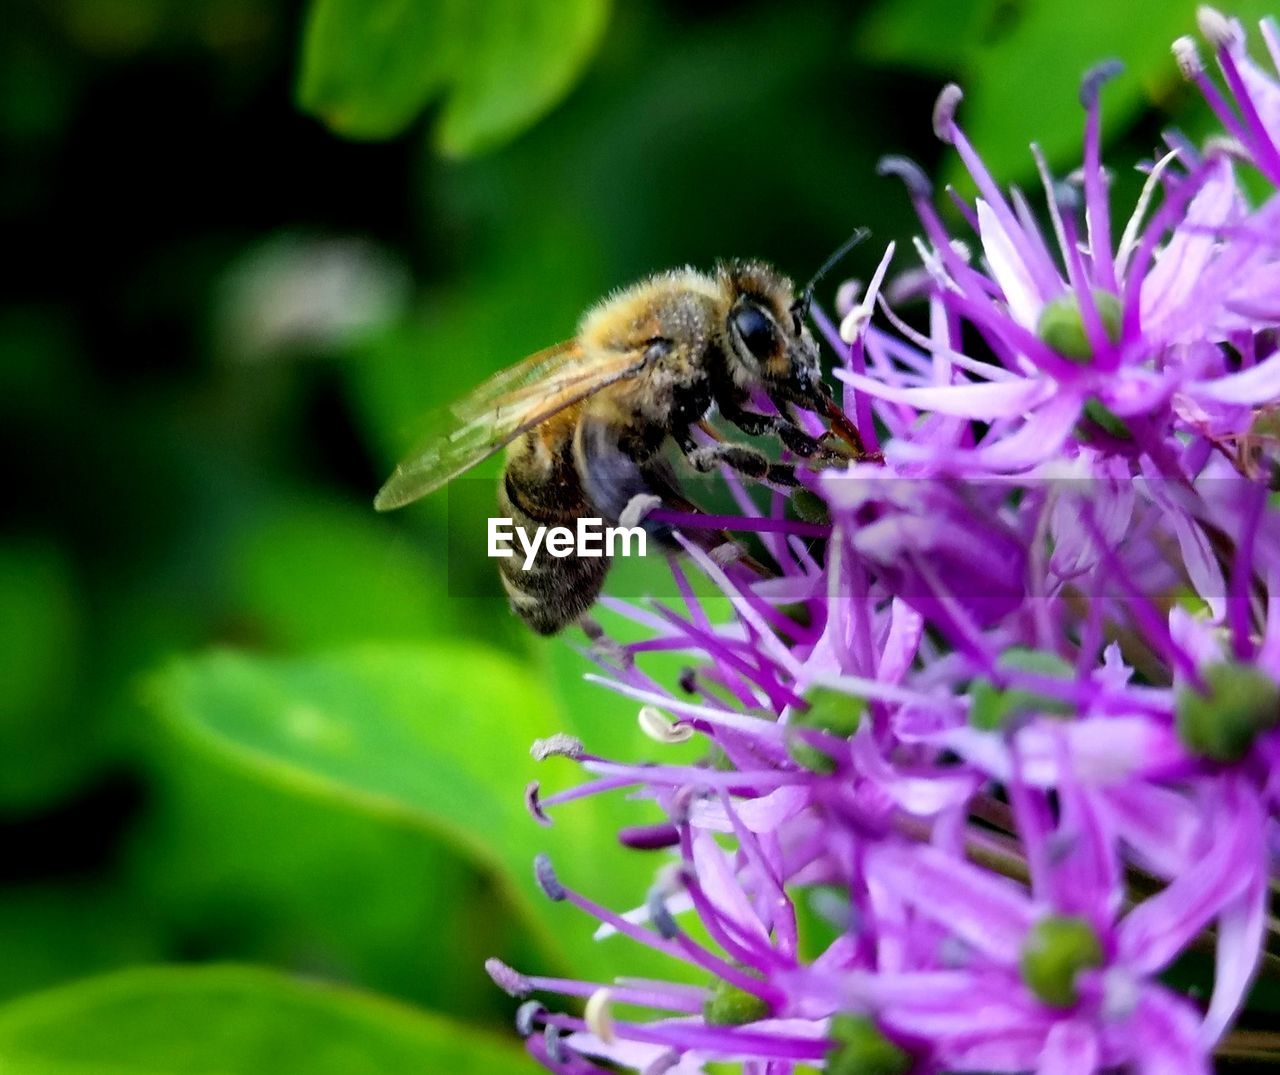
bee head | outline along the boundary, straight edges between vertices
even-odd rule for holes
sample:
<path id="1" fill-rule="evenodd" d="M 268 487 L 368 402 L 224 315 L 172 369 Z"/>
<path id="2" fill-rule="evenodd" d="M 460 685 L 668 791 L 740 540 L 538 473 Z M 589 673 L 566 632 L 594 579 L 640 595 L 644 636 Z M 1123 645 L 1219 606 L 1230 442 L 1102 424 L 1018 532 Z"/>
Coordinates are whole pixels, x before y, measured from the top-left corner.
<path id="1" fill-rule="evenodd" d="M 761 262 L 733 263 L 722 268 L 722 278 L 731 297 L 726 326 L 728 365 L 734 380 L 743 388 L 758 387 L 778 403 L 793 402 L 809 405 L 824 391 L 817 345 L 805 322 L 807 307 L 806 296 L 796 297 L 791 281 Z"/>

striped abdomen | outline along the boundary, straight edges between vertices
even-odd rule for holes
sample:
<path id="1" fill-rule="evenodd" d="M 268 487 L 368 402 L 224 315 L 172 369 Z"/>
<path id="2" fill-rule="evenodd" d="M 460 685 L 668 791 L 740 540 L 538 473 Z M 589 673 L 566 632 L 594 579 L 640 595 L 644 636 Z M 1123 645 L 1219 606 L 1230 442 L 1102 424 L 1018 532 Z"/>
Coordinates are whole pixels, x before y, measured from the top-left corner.
<path id="1" fill-rule="evenodd" d="M 519 438 L 512 446 L 499 488 L 499 512 L 531 535 L 539 527 L 563 526 L 573 530 L 579 517 L 597 514 L 585 494 L 573 460 L 572 443 L 577 413 L 567 413 Z M 517 541 L 514 556 L 498 560 L 499 572 L 512 608 L 535 632 L 552 635 L 580 618 L 597 600 L 609 569 L 609 557 L 552 557 L 543 543 L 528 571 L 524 569 L 524 555 Z"/>

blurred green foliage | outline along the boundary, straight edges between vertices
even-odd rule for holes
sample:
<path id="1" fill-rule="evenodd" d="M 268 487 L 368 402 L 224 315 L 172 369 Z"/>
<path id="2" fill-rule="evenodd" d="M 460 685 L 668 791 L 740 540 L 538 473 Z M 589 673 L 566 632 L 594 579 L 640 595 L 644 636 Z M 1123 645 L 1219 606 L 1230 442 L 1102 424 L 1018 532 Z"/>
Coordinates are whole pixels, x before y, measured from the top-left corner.
<path id="1" fill-rule="evenodd" d="M 530 760 L 530 739 L 568 729 L 601 755 L 659 756 L 635 726 L 635 706 L 582 679 L 585 663 L 568 642 L 533 640 L 507 613 L 480 544 L 456 540 L 470 517 L 441 494 L 389 518 L 370 511 L 379 480 L 420 433 L 420 415 L 502 366 L 567 335 L 592 300 L 651 269 L 733 255 L 764 255 L 801 278 L 859 224 L 875 231 L 843 271 L 865 278 L 886 241 L 914 232 L 904 195 L 873 172 L 882 153 L 906 153 L 953 180 L 957 165 L 931 139 L 928 112 L 943 80 L 963 80 L 965 129 L 1007 181 L 1033 179 L 1026 143 L 1039 140 L 1059 173 L 1071 170 L 1082 124 L 1075 96 L 1083 67 L 1115 55 L 1130 67 L 1104 100 L 1119 205 L 1169 118 L 1201 132 L 1166 52 L 1170 38 L 1193 27 L 1191 2 L 1116 5 L 1106 0 L 880 0 L 875 4 L 606 0 L 315 0 L 310 4 L 253 0 L 13 0 L 0 44 L 0 200 L 12 281 L 0 303 L 0 412 L 9 508 L 0 542 L 0 818 L 8 851 L 0 875 L 0 1070 L 29 1073 L 506 1072 L 526 1069 L 507 1028 L 514 1003 L 488 982 L 481 962 L 495 953 L 524 968 L 601 977 L 670 970 L 617 940 L 593 943 L 589 922 L 535 894 L 528 863 L 548 849 L 566 881 L 619 909 L 638 903 L 660 858 L 620 850 L 612 833 L 655 816 L 616 795 L 568 806 L 543 830 L 522 810 L 521 789 L 533 778 L 556 790 L 578 779 L 570 762 Z M 640 594 L 660 568 L 628 564 L 613 577 L 615 593 Z M 675 657 L 652 663 L 655 675 L 674 676 Z"/>
<path id="2" fill-rule="evenodd" d="M 155 968 L 130 970 L 19 1001 L 0 1012 L 0 1052 L 8 1069 L 30 1075 L 199 1075 L 262 1071 L 282 1075 L 377 1075 L 387 1072 L 509 1071 L 521 1062 L 513 1044 L 397 1004 L 332 986 L 305 984 L 265 970 L 225 966 L 199 968 Z"/>
<path id="3" fill-rule="evenodd" d="M 607 16 L 608 0 L 493 0 L 482 5 L 456 0 L 315 0 L 309 13 L 298 88 L 300 105 L 346 136 L 381 139 L 402 132 L 438 92 L 447 95 L 435 142 L 443 152 L 459 156 L 497 145 L 541 116 L 567 92 L 598 44 Z"/>

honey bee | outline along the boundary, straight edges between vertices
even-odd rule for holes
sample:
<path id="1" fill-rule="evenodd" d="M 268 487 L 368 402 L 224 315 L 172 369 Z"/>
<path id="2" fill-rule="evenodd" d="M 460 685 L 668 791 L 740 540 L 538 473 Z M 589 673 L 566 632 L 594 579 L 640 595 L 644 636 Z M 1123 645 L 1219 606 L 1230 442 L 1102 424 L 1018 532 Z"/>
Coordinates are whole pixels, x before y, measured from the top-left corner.
<path id="1" fill-rule="evenodd" d="M 792 419 L 793 405 L 815 411 L 831 420 L 833 432 L 861 454 L 861 441 L 822 380 L 818 348 L 805 322 L 816 277 L 798 297 L 790 280 L 762 261 L 721 262 L 710 274 L 687 268 L 658 273 L 604 299 L 583 316 L 574 339 L 551 347 L 496 375 L 449 408 L 435 436 L 398 466 L 374 500 L 377 510 L 391 510 L 432 492 L 506 446 L 509 452 L 497 495 L 501 512 L 522 527 L 573 526 L 578 517 L 597 517 L 615 525 L 636 497 L 657 496 L 663 504 L 696 511 L 683 497 L 661 449 L 670 438 L 696 470 L 706 472 L 724 464 L 748 477 L 793 484 L 794 467 L 774 462 L 753 446 L 721 440 L 700 446 L 692 433 L 713 409 L 749 436 L 772 435 L 798 456 L 815 457 L 828 450 L 829 433 L 814 439 Z M 553 634 L 586 616 L 601 592 L 609 566 L 608 557 L 550 557 L 543 551 L 526 571 L 518 558 L 498 559 L 501 578 L 512 608 L 536 633 Z M 777 407 L 777 415 L 750 410 L 750 396 L 758 389 Z M 674 551 L 670 530 L 645 522 L 646 531 Z M 838 254 L 864 236 L 859 232 Z"/>

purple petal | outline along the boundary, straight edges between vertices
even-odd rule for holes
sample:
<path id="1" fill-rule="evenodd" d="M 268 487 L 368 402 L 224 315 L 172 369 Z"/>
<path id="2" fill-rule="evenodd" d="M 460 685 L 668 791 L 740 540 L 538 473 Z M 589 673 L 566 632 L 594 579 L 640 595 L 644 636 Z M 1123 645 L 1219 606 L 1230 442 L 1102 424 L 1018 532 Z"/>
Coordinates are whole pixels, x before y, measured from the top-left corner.
<path id="1" fill-rule="evenodd" d="M 880 845 L 868 849 L 866 860 L 868 883 L 882 886 L 922 916 L 938 923 L 979 951 L 1000 962 L 1014 965 L 1034 918 L 1030 898 L 1017 885 L 928 846 L 915 847 Z"/>
<path id="2" fill-rule="evenodd" d="M 1270 596 L 1267 604 L 1266 625 L 1261 646 L 1256 656 L 1256 664 L 1275 678 L 1280 680 L 1280 596 L 1274 596 L 1280 593 L 1280 578 L 1268 578 L 1268 589 Z"/>
<path id="3" fill-rule="evenodd" d="M 752 907 L 735 872 L 726 855 L 709 832 L 697 830 L 693 836 L 693 868 L 703 893 L 719 914 L 734 925 L 736 932 L 757 942 L 763 948 L 769 947 L 770 943 L 767 931 Z"/>
<path id="4" fill-rule="evenodd" d="M 1180 606 L 1175 606 L 1169 612 L 1169 633 L 1175 644 L 1188 654 L 1199 669 L 1224 660 L 1223 644 L 1212 625 L 1199 619 Z"/>
<path id="5" fill-rule="evenodd" d="M 980 420 L 1024 415 L 1054 394 L 1054 382 L 1043 378 L 924 387 L 895 387 L 870 377 L 843 370 L 836 370 L 836 376 L 863 392 L 891 402 L 911 406 L 919 410 Z"/>
<path id="6" fill-rule="evenodd" d="M 802 786 L 784 786 L 767 794 L 734 803 L 734 810 L 740 823 L 747 829 L 756 833 L 771 833 L 802 812 L 810 803 L 812 796 L 809 788 Z M 733 832 L 734 828 L 722 802 L 715 800 L 697 800 L 690 810 L 690 822 L 697 827 L 725 833 Z"/>
<path id="7" fill-rule="evenodd" d="M 1246 892 L 1219 916 L 1213 991 L 1200 1036 L 1201 1044 L 1207 1049 L 1212 1048 L 1230 1025 L 1243 1005 L 1254 976 L 1258 969 L 1265 941 L 1267 905 L 1267 887 L 1265 875 L 1260 871 Z"/>
<path id="8" fill-rule="evenodd" d="M 924 621 L 922 616 L 899 598 L 895 598 L 892 603 L 889 635 L 881 652 L 878 670 L 878 678 L 887 683 L 901 683 L 904 674 L 914 660 L 923 634 Z"/>
<path id="9" fill-rule="evenodd" d="M 1083 1021 L 1072 1020 L 1058 1023 L 1050 1031 L 1046 1039 L 1037 1070 L 1038 1075 L 1088 1075 L 1096 1070 L 1098 1061 L 1098 1041 L 1093 1028 Z"/>
<path id="10" fill-rule="evenodd" d="M 947 1071 L 966 1072 L 1021 1073 L 1033 1070 L 1044 1047 L 1044 1032 L 1018 1025 L 998 1033 L 992 1032 L 972 1031 L 967 1039 L 950 1040 L 942 1043 L 935 1050 L 939 1064 L 945 1064 Z"/>
<path id="11" fill-rule="evenodd" d="M 978 199 L 976 205 L 980 233 L 987 262 L 1013 317 L 1026 328 L 1034 330 L 1045 299 L 1039 293 L 1032 276 L 1000 220 L 984 200 Z"/>
<path id="12" fill-rule="evenodd" d="M 1039 719 L 1027 725 L 1017 736 L 1025 783 L 1038 787 L 1051 787 L 1064 779 L 1064 760 L 1069 759 L 1071 769 L 1083 784 L 1097 787 L 1117 785 L 1147 771 L 1159 771 L 1184 756 L 1171 730 L 1145 717 L 1102 717 L 1078 719 L 1064 726 L 1053 718 Z M 1067 744 L 1065 757 L 1058 749 L 1061 742 Z"/>
<path id="13" fill-rule="evenodd" d="M 1280 350 L 1267 359 L 1248 369 L 1210 381 L 1187 385 L 1183 391 L 1194 398 L 1234 404 L 1264 405 L 1280 399 Z"/>
<path id="14" fill-rule="evenodd" d="M 1194 1009 L 1185 1001 L 1157 988 L 1145 989 L 1132 1022 L 1132 1032 L 1134 1037 L 1133 1060 L 1140 1075 L 1210 1075 L 1212 1067 L 1198 1041 L 1199 1019 Z"/>
<path id="15" fill-rule="evenodd" d="M 1179 792 L 1157 786 L 1133 783 L 1106 788 L 1101 797 L 1103 805 L 1117 834 L 1134 852 L 1138 864 L 1164 878 L 1171 878 L 1186 871 L 1203 855 L 1209 834 L 1195 805 Z"/>
<path id="16" fill-rule="evenodd" d="M 955 752 L 967 762 L 998 782 L 1006 782 L 1012 777 L 1013 765 L 1008 741 L 1001 734 L 983 731 L 965 725 L 944 730 L 936 736 L 936 743 Z"/>
<path id="17" fill-rule="evenodd" d="M 853 761 L 859 772 L 882 789 L 888 797 L 908 813 L 918 817 L 931 817 L 947 809 L 965 804 L 976 793 L 983 780 L 975 774 L 964 772 L 951 774 L 935 771 L 919 776 L 905 775 L 897 771 L 884 759 L 869 732 L 869 726 L 863 726 L 868 728 L 868 734 L 858 732 L 853 741 Z"/>
<path id="18" fill-rule="evenodd" d="M 1195 591 L 1208 605 L 1215 621 L 1220 621 L 1226 612 L 1226 584 L 1219 560 L 1202 528 L 1198 525 L 1184 512 L 1174 511 L 1169 513 L 1168 518 L 1177 538 L 1184 565 Z"/>
<path id="19" fill-rule="evenodd" d="M 1081 787 L 1070 765 L 1062 765 L 1058 787 L 1060 823 L 1054 833 L 1055 850 L 1051 860 L 1052 888 L 1056 895 L 1054 902 L 1058 910 L 1084 915 L 1097 924 L 1109 922 L 1119 908 L 1123 893 L 1120 864 L 1116 852 L 1115 837 L 1102 813 L 1095 806 L 1094 797 Z"/>
<path id="20" fill-rule="evenodd" d="M 1097 397 L 1114 413 L 1121 418 L 1145 414 L 1163 407 L 1173 394 L 1179 383 L 1174 376 L 1143 369 L 1130 367 L 1123 369 L 1113 378 L 1098 385 Z"/>
<path id="21" fill-rule="evenodd" d="M 1255 798 L 1225 782 L 1217 807 L 1203 819 L 1219 835 L 1206 854 L 1190 871 L 1175 878 L 1167 887 L 1132 910 L 1119 925 L 1117 939 L 1120 958 L 1140 973 L 1151 974 L 1164 968 L 1185 949 L 1192 939 L 1245 890 L 1265 866 L 1262 818 Z"/>
<path id="22" fill-rule="evenodd" d="M 1185 309 L 1197 305 L 1196 289 L 1216 247 L 1213 230 L 1238 216 L 1240 198 L 1229 161 L 1222 160 L 1192 199 L 1180 226 L 1162 251 L 1142 283 L 1140 302 L 1143 325 L 1150 331 L 1161 331 Z"/>
<path id="23" fill-rule="evenodd" d="M 950 468 L 967 464 L 998 473 L 1022 470 L 1051 457 L 1061 449 L 1079 418 L 1083 403 L 1079 396 L 1058 386 L 1055 395 L 1032 414 L 1015 433 L 968 451 L 961 450 L 949 451 L 939 461 Z M 894 440 L 887 447 L 885 452 L 892 458 L 908 462 L 931 459 L 932 454 L 928 447 Z"/>
<path id="24" fill-rule="evenodd" d="M 1236 60 L 1241 77 L 1261 121 L 1274 141 L 1280 136 L 1280 86 L 1249 59 L 1242 48 Z"/>
<path id="25" fill-rule="evenodd" d="M 870 989 L 852 992 L 850 999 L 875 1008 L 884 1026 L 905 1036 L 930 1040 L 935 1061 L 945 1070 L 1023 1072 L 1034 1070 L 1056 1017 L 1037 1003 L 1015 978 L 1003 973 L 916 973 L 875 975 Z"/>

